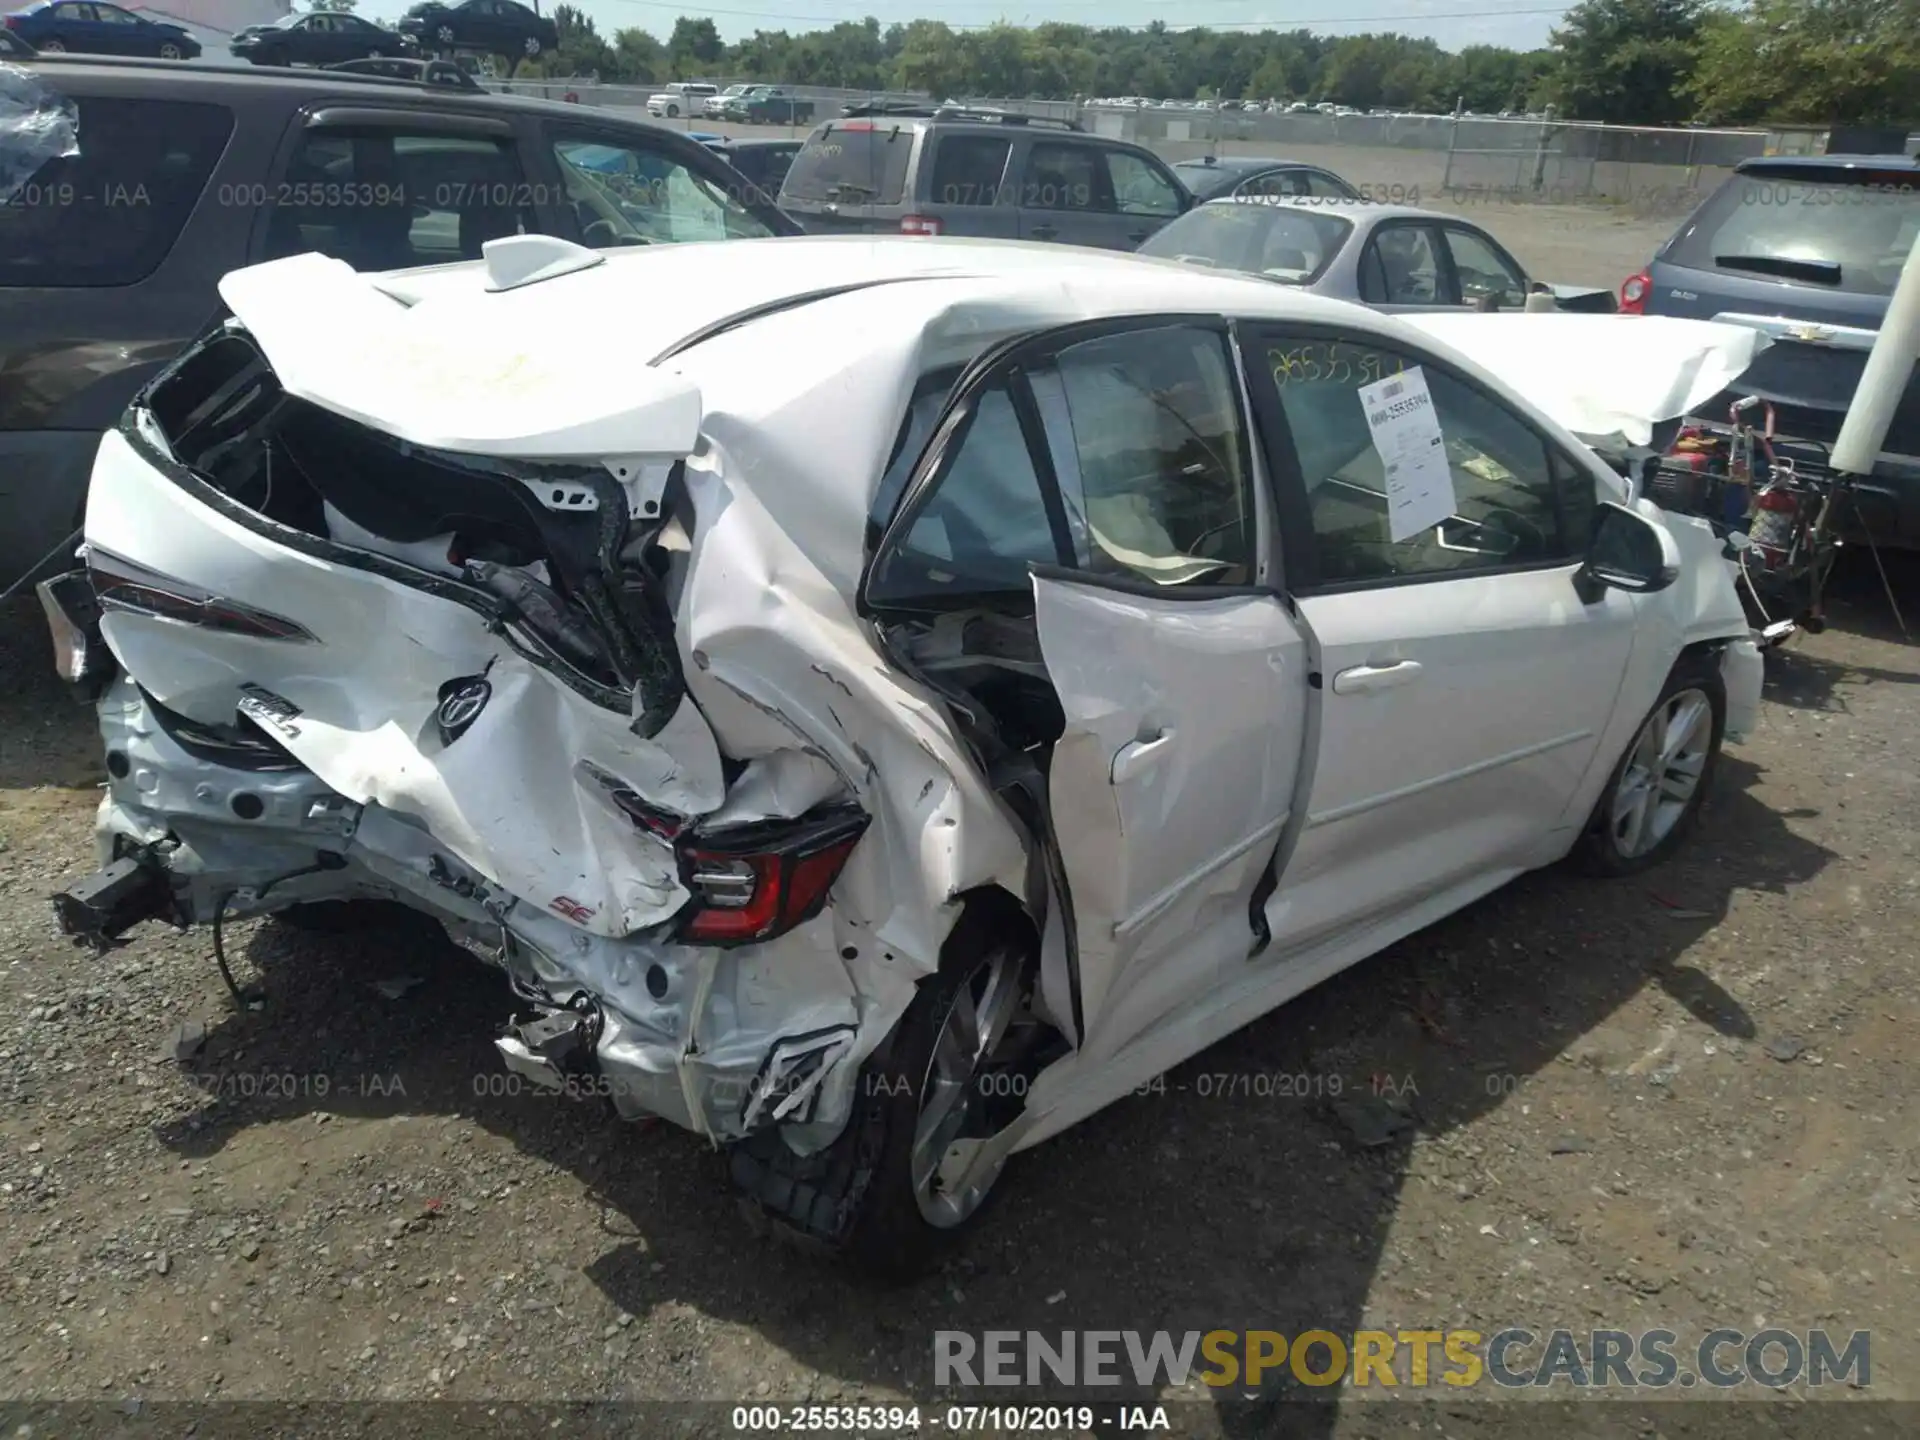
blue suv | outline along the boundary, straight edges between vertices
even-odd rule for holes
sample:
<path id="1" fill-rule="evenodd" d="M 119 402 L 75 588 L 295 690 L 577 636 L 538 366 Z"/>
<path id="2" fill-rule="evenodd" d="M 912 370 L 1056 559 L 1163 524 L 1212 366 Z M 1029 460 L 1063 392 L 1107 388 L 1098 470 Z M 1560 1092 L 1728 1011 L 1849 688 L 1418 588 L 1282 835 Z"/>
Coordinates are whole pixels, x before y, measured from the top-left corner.
<path id="1" fill-rule="evenodd" d="M 1836 438 L 1920 226 L 1920 162 L 1902 154 L 1754 159 L 1742 163 L 1660 249 L 1646 270 L 1621 286 L 1622 312 L 1739 322 L 1764 331 L 1774 340 L 1731 390 L 1700 410 L 1705 419 L 1725 422 L 1732 401 L 1753 394 L 1773 404 L 1779 435 L 1829 446 Z M 1892 422 L 1870 485 L 1860 488 L 1861 516 L 1842 517 L 1844 530 L 1866 532 L 1877 543 L 1920 550 L 1920 378 L 1912 379 Z"/>

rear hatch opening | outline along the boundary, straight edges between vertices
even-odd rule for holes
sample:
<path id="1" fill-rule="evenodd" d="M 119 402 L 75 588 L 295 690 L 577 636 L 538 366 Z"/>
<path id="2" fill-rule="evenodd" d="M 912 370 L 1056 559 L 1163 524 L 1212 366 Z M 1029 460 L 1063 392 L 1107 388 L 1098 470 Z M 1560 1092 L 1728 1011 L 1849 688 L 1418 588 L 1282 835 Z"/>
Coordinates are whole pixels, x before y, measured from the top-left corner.
<path id="1" fill-rule="evenodd" d="M 624 488 L 601 466 L 536 462 L 435 450 L 402 440 L 284 392 L 261 348 L 233 321 L 190 348 L 136 400 L 126 437 L 176 479 L 242 522 L 272 521 L 275 539 L 330 561 L 373 571 L 479 609 L 516 650 L 601 706 L 636 715 L 636 732 L 650 737 L 671 717 L 685 691 L 671 629 L 669 550 L 655 542 L 680 523 L 681 473 L 676 465 L 658 516 L 633 517 Z"/>

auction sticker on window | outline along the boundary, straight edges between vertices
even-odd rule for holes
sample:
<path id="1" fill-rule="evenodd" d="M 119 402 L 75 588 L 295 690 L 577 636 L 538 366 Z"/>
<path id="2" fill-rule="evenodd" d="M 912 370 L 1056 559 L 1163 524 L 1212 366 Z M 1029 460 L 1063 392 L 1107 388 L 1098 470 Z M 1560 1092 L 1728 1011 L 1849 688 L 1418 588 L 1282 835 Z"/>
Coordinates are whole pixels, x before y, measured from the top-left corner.
<path id="1" fill-rule="evenodd" d="M 1375 448 L 1383 462 L 1391 542 L 1398 543 L 1441 523 L 1455 512 L 1456 502 L 1443 437 L 1422 368 L 1416 366 L 1357 389 Z"/>

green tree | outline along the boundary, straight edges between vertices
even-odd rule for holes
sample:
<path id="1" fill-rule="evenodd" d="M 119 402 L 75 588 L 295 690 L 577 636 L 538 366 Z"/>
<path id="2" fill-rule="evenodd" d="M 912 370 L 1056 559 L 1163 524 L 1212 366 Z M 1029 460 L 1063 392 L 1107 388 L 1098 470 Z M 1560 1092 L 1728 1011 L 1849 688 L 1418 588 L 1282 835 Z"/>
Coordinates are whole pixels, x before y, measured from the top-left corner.
<path id="1" fill-rule="evenodd" d="M 1551 33 L 1558 64 L 1551 90 L 1558 106 L 1568 118 L 1627 125 L 1667 126 L 1689 119 L 1693 111 L 1685 90 L 1694 75 L 1699 37 L 1706 12 L 1704 0 L 1585 0 L 1566 13 L 1564 24 Z"/>
<path id="2" fill-rule="evenodd" d="M 1746 9 L 1712 13 L 1702 31 L 1698 67 L 1688 88 L 1703 121 L 1722 124 L 1907 124 L 1920 112 L 1920 0 L 1754 0 Z"/>
<path id="3" fill-rule="evenodd" d="M 667 43 L 667 51 L 671 65 L 676 74 L 685 78 L 710 70 L 722 60 L 726 50 L 713 19 L 682 16 L 676 20 Z"/>

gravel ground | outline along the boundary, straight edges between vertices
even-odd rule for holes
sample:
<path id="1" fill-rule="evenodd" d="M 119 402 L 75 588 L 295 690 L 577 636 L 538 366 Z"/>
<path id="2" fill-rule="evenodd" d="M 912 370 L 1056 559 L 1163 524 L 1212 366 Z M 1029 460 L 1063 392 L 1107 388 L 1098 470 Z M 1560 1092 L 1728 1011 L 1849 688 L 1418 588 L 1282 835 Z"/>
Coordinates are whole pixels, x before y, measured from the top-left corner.
<path id="1" fill-rule="evenodd" d="M 931 1402 L 935 1329 L 1550 1328 L 1871 1330 L 1873 1397 L 1920 1399 L 1916 984 L 1915 764 L 1920 652 L 1900 640 L 1869 572 L 1853 567 L 1832 630 L 1772 659 L 1763 729 L 1728 755 L 1693 847 L 1656 874 L 1619 884 L 1540 872 L 1370 960 L 1015 1163 L 979 1235 L 944 1272 L 904 1291 L 876 1292 L 747 1229 L 729 1201 L 719 1158 L 677 1131 L 619 1125 L 589 1103 L 500 1096 L 491 1039 L 508 997 L 489 973 L 417 934 L 322 939 L 265 923 L 233 926 L 229 953 L 266 994 L 259 1012 L 234 1013 L 201 935 L 148 934 L 100 959 L 56 936 L 45 896 L 91 866 L 90 819 L 101 778 L 90 720 L 53 682 L 36 609 L 0 609 L 0 1397 L 21 1401 L 397 1400 L 540 1402 L 601 1400 Z M 1288 1390 L 1185 1398 L 1174 1423 L 1202 1435 L 1381 1435 L 1379 1404 L 1275 1408 Z M 1397 1094 L 1411 1126 L 1373 1135 L 1382 1107 L 1326 1104 L 1336 1085 L 1347 1098 Z M 1454 1403 L 1446 1433 L 1484 1435 L 1498 1405 Z M 1656 1434 L 1621 1417 L 1618 1428 L 1534 1427 L 1517 1434 Z M 1896 571 L 1908 615 L 1920 614 L 1920 565 Z"/>

